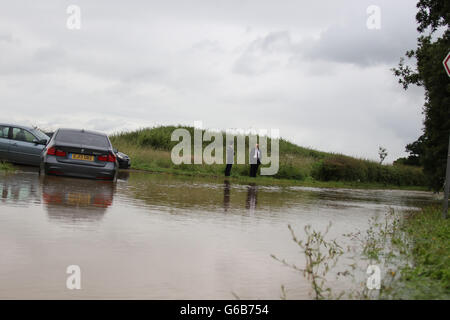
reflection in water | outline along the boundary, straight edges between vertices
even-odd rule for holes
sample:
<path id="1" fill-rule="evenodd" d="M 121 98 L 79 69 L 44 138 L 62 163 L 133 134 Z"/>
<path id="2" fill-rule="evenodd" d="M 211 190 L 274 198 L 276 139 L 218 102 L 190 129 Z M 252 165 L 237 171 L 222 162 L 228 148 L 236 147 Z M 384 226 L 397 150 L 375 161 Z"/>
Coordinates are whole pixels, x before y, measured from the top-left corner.
<path id="1" fill-rule="evenodd" d="M 40 201 L 39 181 L 34 173 L 25 172 L 18 174 L 7 174 L 3 173 L 0 178 L 0 185 L 1 203 L 10 203 L 16 206 L 27 206 L 31 203 L 39 203 Z"/>
<path id="2" fill-rule="evenodd" d="M 120 170 L 117 175 L 117 179 L 120 180 L 127 181 L 129 179 L 130 175 L 130 171 L 128 170 Z"/>
<path id="3" fill-rule="evenodd" d="M 229 210 L 230 206 L 230 183 L 228 179 L 227 179 L 225 180 L 224 181 L 224 201 L 223 199 L 224 207 L 224 211 L 226 212 Z"/>
<path id="4" fill-rule="evenodd" d="M 114 189 L 114 183 L 107 181 L 99 181 L 84 179 L 67 178 L 59 177 L 43 176 L 42 198 L 49 217 L 52 220 L 67 222 L 87 221 L 100 220 L 103 216 L 107 208 L 110 207 L 113 201 Z"/>
<path id="5" fill-rule="evenodd" d="M 247 191 L 246 208 L 251 212 L 249 213 L 254 213 L 257 203 L 257 193 L 258 189 L 257 185 L 254 184 L 256 183 L 252 183 L 247 187 Z"/>
<path id="6" fill-rule="evenodd" d="M 286 186 L 269 186 L 253 184 L 249 185 L 222 179 L 220 183 L 216 180 L 202 178 L 174 176 L 159 174 L 148 174 L 140 172 L 130 172 L 130 177 L 126 182 L 119 181 L 117 196 L 120 200 L 129 202 L 138 201 L 140 206 L 145 206 L 159 212 L 168 212 L 172 214 L 199 214 L 203 212 L 216 213 L 230 212 L 240 215 L 246 215 L 249 210 L 258 210 L 259 216 L 276 217 L 275 212 L 287 213 L 300 210 L 311 212 L 316 211 L 318 207 L 326 209 L 337 209 L 344 210 L 354 208 L 364 209 L 368 207 L 383 210 L 386 206 L 399 207 L 411 207 L 428 204 L 433 199 L 429 193 L 397 190 L 368 190 L 328 189 Z"/>

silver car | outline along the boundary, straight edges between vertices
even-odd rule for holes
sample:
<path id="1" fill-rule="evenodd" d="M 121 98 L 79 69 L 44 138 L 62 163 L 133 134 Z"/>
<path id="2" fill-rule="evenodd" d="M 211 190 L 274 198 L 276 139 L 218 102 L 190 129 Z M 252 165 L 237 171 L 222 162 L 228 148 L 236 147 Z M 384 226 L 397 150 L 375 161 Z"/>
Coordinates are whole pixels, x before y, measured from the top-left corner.
<path id="1" fill-rule="evenodd" d="M 115 179 L 119 165 L 111 143 L 107 135 L 102 133 L 91 131 L 75 129 L 61 129 L 56 130 L 41 156 L 41 171 L 44 171 L 46 175 L 57 175 L 98 179 L 105 180 L 111 180 Z"/>
<path id="2" fill-rule="evenodd" d="M 15 163 L 38 166 L 40 165 L 40 157 L 42 152 L 50 138 L 44 133 L 37 129 L 25 126 L 0 123 L 0 159 Z"/>

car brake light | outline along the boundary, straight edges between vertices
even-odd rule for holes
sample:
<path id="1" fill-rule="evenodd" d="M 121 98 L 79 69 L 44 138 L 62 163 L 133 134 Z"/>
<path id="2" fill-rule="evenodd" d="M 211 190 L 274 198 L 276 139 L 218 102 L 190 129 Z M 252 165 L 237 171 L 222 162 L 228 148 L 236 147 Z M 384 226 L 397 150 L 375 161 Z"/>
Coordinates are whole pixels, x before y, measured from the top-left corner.
<path id="1" fill-rule="evenodd" d="M 107 162 L 114 162 L 116 161 L 116 157 L 114 155 L 110 154 L 106 155 L 98 156 L 98 160 L 100 161 Z"/>
<path id="2" fill-rule="evenodd" d="M 66 156 L 66 152 L 61 150 L 56 149 L 55 147 L 52 147 L 47 150 L 47 154 L 49 155 L 62 156 L 60 157 Z"/>
<path id="3" fill-rule="evenodd" d="M 65 152 L 61 150 L 56 150 L 56 156 L 62 156 L 60 157 L 65 156 L 66 156 L 66 152 Z"/>

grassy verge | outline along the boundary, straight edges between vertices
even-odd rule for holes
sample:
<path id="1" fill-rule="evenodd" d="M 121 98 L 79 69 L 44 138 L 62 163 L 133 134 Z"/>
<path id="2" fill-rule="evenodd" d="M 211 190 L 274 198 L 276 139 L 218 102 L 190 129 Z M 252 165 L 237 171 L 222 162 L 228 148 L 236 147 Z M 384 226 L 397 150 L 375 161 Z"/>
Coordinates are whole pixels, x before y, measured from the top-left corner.
<path id="1" fill-rule="evenodd" d="M 13 170 L 13 166 L 11 164 L 4 162 L 0 162 L 0 171 L 11 171 Z"/>
<path id="2" fill-rule="evenodd" d="M 380 290 L 374 295 L 368 296 L 383 299 L 450 299 L 450 220 L 442 218 L 442 206 L 429 206 L 418 210 L 404 212 L 391 210 L 381 222 L 373 221 L 363 242 L 364 244 L 363 252 L 368 257 L 371 264 L 375 264 L 383 267 L 385 272 Z"/>
<path id="3" fill-rule="evenodd" d="M 442 208 L 438 206 L 434 206 L 425 208 L 419 211 L 409 213 L 403 223 L 401 227 L 410 240 L 412 265 L 404 267 L 401 271 L 401 276 L 398 287 L 399 295 L 407 298 L 416 299 L 450 299 L 450 219 L 442 219 Z"/>
<path id="4" fill-rule="evenodd" d="M 274 176 L 261 176 L 257 178 L 258 183 L 273 184 L 285 184 L 312 187 L 345 188 L 380 189 L 397 189 L 426 190 L 424 177 L 421 168 L 402 165 L 381 165 L 373 161 L 358 159 L 342 155 L 323 152 L 298 146 L 281 138 L 279 142 L 280 157 L 278 173 Z M 171 148 L 179 142 L 172 142 L 170 138 L 172 131 L 179 127 L 167 126 L 139 130 L 112 135 L 110 138 L 115 148 L 129 155 L 132 160 L 132 168 L 142 170 L 180 175 L 212 177 L 223 178 L 225 165 L 200 165 L 188 164 L 174 165 L 171 159 Z M 249 178 L 249 165 L 240 165 L 234 164 L 232 170 L 232 179 L 246 182 L 255 180 Z M 194 131 L 189 127 L 182 127 L 189 131 Z M 245 146 L 248 151 L 248 139 Z M 268 143 L 270 147 L 270 138 Z"/>

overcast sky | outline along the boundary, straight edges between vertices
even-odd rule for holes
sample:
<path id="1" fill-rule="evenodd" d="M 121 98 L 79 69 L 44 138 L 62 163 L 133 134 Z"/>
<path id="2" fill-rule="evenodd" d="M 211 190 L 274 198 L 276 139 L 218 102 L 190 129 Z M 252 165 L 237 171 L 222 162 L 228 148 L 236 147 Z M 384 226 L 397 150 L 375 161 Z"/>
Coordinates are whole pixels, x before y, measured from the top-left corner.
<path id="1" fill-rule="evenodd" d="M 61 127 L 77 127 L 112 132 L 162 124 L 192 124 L 199 119 L 208 128 L 278 128 L 282 137 L 303 146 L 377 160 L 379 145 L 387 147 L 389 163 L 404 154 L 404 147 L 421 135 L 422 121 L 423 90 L 416 87 L 404 92 L 390 70 L 404 53 L 416 46 L 415 0 L 341 0 L 302 1 L 298 0 L 167 0 L 163 1 L 75 0 L 12 1 L 0 0 L 0 121 L 34 125 L 50 129 Z M 67 6 L 77 4 L 81 10 L 81 30 L 67 29 Z M 381 8 L 381 30 L 369 30 L 365 24 L 369 16 L 366 11 L 371 4 Z"/>

